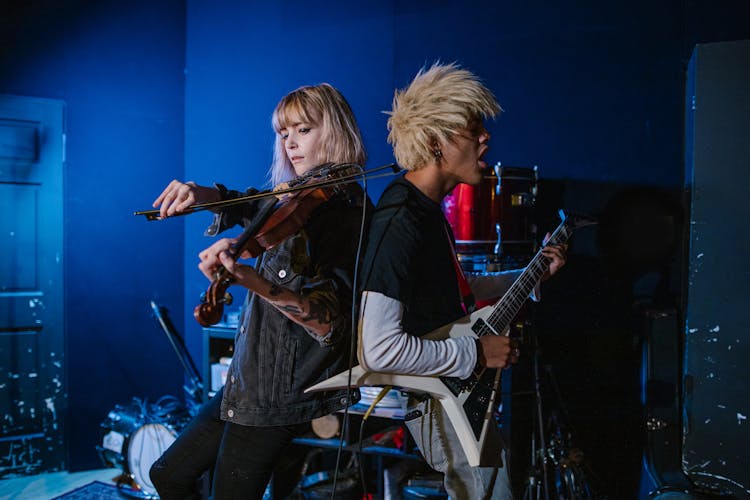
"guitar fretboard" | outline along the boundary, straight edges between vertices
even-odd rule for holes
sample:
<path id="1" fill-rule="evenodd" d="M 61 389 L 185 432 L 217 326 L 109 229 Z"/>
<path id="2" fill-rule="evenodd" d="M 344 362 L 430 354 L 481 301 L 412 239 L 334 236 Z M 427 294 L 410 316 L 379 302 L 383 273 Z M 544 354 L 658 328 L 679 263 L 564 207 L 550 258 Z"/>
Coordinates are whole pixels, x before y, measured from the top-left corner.
<path id="1" fill-rule="evenodd" d="M 538 282 L 549 268 L 550 259 L 544 255 L 541 248 L 532 259 L 522 273 L 494 306 L 493 311 L 486 319 L 486 324 L 475 330 L 478 336 L 497 333 L 501 334 L 511 322 L 525 302 Z M 551 235 L 546 246 L 558 245 L 566 242 L 569 237 L 570 233 L 566 225 L 566 220 L 565 219 Z"/>

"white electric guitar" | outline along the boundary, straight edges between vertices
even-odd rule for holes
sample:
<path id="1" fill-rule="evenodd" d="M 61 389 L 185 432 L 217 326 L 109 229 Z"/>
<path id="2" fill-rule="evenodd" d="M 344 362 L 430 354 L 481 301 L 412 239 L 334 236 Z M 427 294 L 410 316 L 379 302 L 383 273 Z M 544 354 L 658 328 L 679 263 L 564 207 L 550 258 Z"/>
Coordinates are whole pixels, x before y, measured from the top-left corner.
<path id="1" fill-rule="evenodd" d="M 350 370 L 339 374 L 309 388 L 305 392 L 341 389 L 347 387 L 390 385 L 408 391 L 428 392 L 439 399 L 460 439 L 470 466 L 486 466 L 492 459 L 485 456 L 484 444 L 491 425 L 495 425 L 492 416 L 495 408 L 500 386 L 501 369 L 486 369 L 479 375 L 473 375 L 466 379 L 372 372 L 366 371 L 359 365 Z M 486 335 L 508 335 L 511 323 L 540 279 L 548 269 L 550 260 L 540 250 L 517 279 L 497 303 L 483 308 L 450 324 L 439 328 L 421 337 L 427 339 L 442 339 L 469 336 L 477 338 Z M 550 236 L 547 245 L 552 246 L 565 243 L 575 228 L 592 224 L 592 220 L 566 215 L 561 209 L 560 214 L 562 222 Z"/>

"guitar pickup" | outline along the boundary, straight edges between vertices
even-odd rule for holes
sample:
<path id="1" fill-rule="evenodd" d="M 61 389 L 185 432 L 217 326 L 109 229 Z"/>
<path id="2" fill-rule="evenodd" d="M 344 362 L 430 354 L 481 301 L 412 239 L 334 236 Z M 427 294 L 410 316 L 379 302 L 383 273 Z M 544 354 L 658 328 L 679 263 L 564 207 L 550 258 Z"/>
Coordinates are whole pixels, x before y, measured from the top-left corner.
<path id="1" fill-rule="evenodd" d="M 463 404 L 464 411 L 466 415 L 476 439 L 479 440 L 484 422 L 484 418 L 492 398 L 492 387 L 488 387 L 480 384 Z"/>
<path id="2" fill-rule="evenodd" d="M 456 377 L 439 377 L 440 379 L 446 386 L 451 392 L 454 396 L 458 397 L 460 393 L 464 392 L 471 391 L 476 384 L 478 380 L 471 374 L 468 378 L 464 379 L 460 379 Z"/>

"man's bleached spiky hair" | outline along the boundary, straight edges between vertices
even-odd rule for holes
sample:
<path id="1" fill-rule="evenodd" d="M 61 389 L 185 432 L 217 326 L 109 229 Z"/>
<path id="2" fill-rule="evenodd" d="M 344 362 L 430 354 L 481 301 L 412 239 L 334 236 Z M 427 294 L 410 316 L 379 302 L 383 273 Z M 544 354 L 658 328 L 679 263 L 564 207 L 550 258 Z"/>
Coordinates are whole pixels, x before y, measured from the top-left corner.
<path id="1" fill-rule="evenodd" d="M 451 140 L 457 131 L 468 127 L 473 120 L 493 118 L 499 114 L 501 109 L 492 92 L 483 85 L 477 76 L 453 63 L 443 64 L 436 62 L 428 69 L 422 68 L 406 89 L 396 91 L 387 125 L 389 133 L 388 141 L 392 146 L 396 160 L 400 166 L 408 170 L 418 170 L 435 159 L 435 143 L 444 140 Z"/>

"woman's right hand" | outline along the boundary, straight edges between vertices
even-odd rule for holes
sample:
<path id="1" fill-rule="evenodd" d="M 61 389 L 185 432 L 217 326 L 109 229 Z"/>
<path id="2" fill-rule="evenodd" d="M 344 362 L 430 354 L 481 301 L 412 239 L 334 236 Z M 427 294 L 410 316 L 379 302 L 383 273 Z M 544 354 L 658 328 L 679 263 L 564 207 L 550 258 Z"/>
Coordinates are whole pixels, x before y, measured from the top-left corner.
<path id="1" fill-rule="evenodd" d="M 164 190 L 154 202 L 152 206 L 155 208 L 159 207 L 160 214 L 160 218 L 163 218 L 182 213 L 189 212 L 192 205 L 216 201 L 220 201 L 221 196 L 218 189 L 198 185 L 192 181 L 185 183 L 175 180 L 173 180 Z"/>

